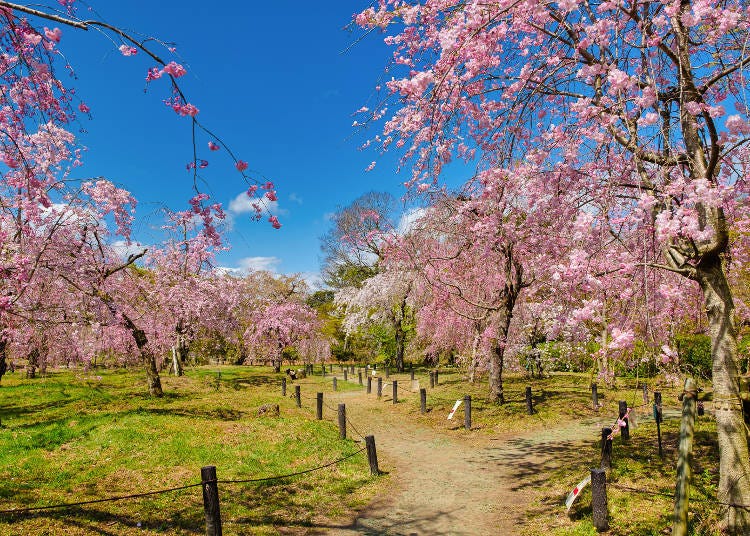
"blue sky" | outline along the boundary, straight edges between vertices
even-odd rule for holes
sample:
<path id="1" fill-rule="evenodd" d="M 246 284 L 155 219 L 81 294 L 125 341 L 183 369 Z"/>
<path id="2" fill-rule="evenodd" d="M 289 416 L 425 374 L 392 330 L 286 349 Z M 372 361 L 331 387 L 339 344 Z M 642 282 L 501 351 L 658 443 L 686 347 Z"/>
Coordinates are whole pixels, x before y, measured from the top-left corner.
<path id="1" fill-rule="evenodd" d="M 226 235 L 233 248 L 218 260 L 227 267 L 262 266 L 283 273 L 319 271 L 319 238 L 328 228 L 327 215 L 369 190 L 387 190 L 400 198 L 407 172 L 396 174 L 396 155 L 380 158 L 376 151 L 358 149 L 365 138 L 352 127 L 355 111 L 368 102 L 382 77 L 390 53 L 377 32 L 356 43 L 361 33 L 344 29 L 362 2 L 242 1 L 208 2 L 162 0 L 158 2 L 135 0 L 126 2 L 91 2 L 98 14 L 79 12 L 80 17 L 103 19 L 116 26 L 175 43 L 179 60 L 189 71 L 180 81 L 190 101 L 200 109 L 200 120 L 221 137 L 258 177 L 266 177 L 277 185 L 282 230 L 274 230 L 266 221 L 251 222 L 248 214 L 230 210 L 233 229 Z M 117 51 L 117 43 L 96 32 L 64 28 L 60 48 L 74 67 L 78 79 L 70 82 L 92 110 L 92 119 L 81 118 L 80 142 L 88 148 L 77 176 L 105 176 L 132 191 L 139 202 L 135 239 L 147 244 L 159 241 L 160 206 L 183 210 L 192 194 L 192 177 L 184 168 L 193 156 L 189 120 L 178 116 L 161 102 L 169 95 L 166 79 L 153 82 L 144 94 L 146 69 L 154 64 L 142 54 L 126 58 Z M 197 146 L 209 163 L 201 189 L 228 208 L 240 208 L 234 201 L 247 187 L 223 151 L 209 153 L 203 136 Z M 369 173 L 364 170 L 376 158 L 379 166 Z"/>

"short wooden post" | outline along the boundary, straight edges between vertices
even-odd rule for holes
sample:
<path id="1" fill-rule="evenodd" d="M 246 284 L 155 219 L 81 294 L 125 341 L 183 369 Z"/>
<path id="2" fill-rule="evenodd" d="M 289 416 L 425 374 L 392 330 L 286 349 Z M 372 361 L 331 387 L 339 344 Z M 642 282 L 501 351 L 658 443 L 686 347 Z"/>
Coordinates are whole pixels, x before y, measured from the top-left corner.
<path id="1" fill-rule="evenodd" d="M 398 402 L 398 383 L 395 379 L 392 383 L 392 396 L 393 404 L 397 404 Z"/>
<path id="2" fill-rule="evenodd" d="M 593 409 L 597 411 L 599 406 L 598 397 L 597 384 L 592 382 L 591 387 L 592 397 L 592 401 Z"/>
<path id="3" fill-rule="evenodd" d="M 612 447 L 612 438 L 611 440 L 612 428 L 604 427 L 601 431 L 601 461 L 600 468 L 607 470 L 611 469 Z"/>
<path id="4" fill-rule="evenodd" d="M 464 423 L 466 431 L 471 429 L 471 409 L 472 411 L 471 402 L 471 396 L 467 395 L 464 398 Z"/>
<path id="5" fill-rule="evenodd" d="M 282 384 L 281 382 L 282 390 L 282 396 L 285 397 L 286 397 L 287 387 L 287 383 L 286 378 L 282 378 Z"/>
<path id="6" fill-rule="evenodd" d="M 296 404 L 298 408 L 301 408 L 301 388 L 299 385 L 295 385 L 295 396 Z"/>
<path id="7" fill-rule="evenodd" d="M 426 388 L 421 388 L 419 389 L 420 397 L 420 413 L 425 414 L 427 410 L 426 407 Z"/>
<path id="8" fill-rule="evenodd" d="M 338 422 L 340 435 L 341 439 L 346 439 L 346 411 L 345 404 L 338 404 Z"/>
<path id="9" fill-rule="evenodd" d="M 390 374 L 390 368 L 391 367 L 387 366 L 385 368 L 385 378 L 388 379 Z"/>
<path id="10" fill-rule="evenodd" d="M 690 460 L 692 453 L 694 431 L 696 412 L 697 386 L 692 378 L 687 378 L 684 386 L 681 424 L 677 466 L 677 478 L 675 496 L 674 516 L 672 536 L 686 536 L 688 532 L 689 483 L 691 476 Z"/>
<path id="11" fill-rule="evenodd" d="M 326 367 L 324 363 L 322 366 L 322 377 L 326 377 Z"/>
<path id="12" fill-rule="evenodd" d="M 627 401 L 619 401 L 618 405 L 619 407 L 619 419 L 624 422 L 624 426 L 620 426 L 620 433 L 623 441 L 629 441 L 629 419 L 625 416 L 628 410 Z"/>
<path id="13" fill-rule="evenodd" d="M 346 368 L 343 372 L 344 377 L 344 381 L 348 381 L 348 371 Z"/>
<path id="14" fill-rule="evenodd" d="M 415 380 L 415 374 L 412 366 L 410 364 L 410 380 L 413 381 Z"/>
<path id="15" fill-rule="evenodd" d="M 644 404 L 649 404 L 648 386 L 645 382 L 642 387 L 643 401 Z"/>
<path id="16" fill-rule="evenodd" d="M 378 377 L 377 380 L 377 397 L 380 398 L 382 397 L 382 387 L 383 383 L 382 381 L 382 377 Z"/>
<path id="17" fill-rule="evenodd" d="M 602 532 L 609 530 L 607 497 L 606 490 L 606 472 L 602 469 L 591 469 L 592 504 L 593 524 L 597 531 Z"/>
<path id="18" fill-rule="evenodd" d="M 222 536 L 222 530 L 216 468 L 215 466 L 206 466 L 201 468 L 201 476 L 206 526 L 206 536 Z"/>
<path id="19" fill-rule="evenodd" d="M 358 372 L 358 383 L 361 387 L 363 385 L 363 381 L 362 372 L 360 372 L 362 371 Z"/>
<path id="20" fill-rule="evenodd" d="M 376 450 L 375 439 L 373 435 L 369 435 L 365 437 L 365 441 L 367 450 L 367 455 L 370 468 L 372 475 L 379 475 L 380 473 L 378 466 L 378 463 Z"/>
<path id="21" fill-rule="evenodd" d="M 434 371 L 429 371 L 429 377 L 430 387 L 433 388 L 435 387 L 435 375 Z"/>
<path id="22" fill-rule="evenodd" d="M 662 393 L 659 391 L 654 391 L 654 405 L 653 407 L 654 417 L 657 427 L 657 434 L 659 454 L 660 457 L 663 457 L 663 453 L 661 431 L 660 424 L 662 421 Z"/>
<path id="23" fill-rule="evenodd" d="M 439 371 L 436 369 L 435 368 L 434 375 L 434 379 L 435 385 L 439 385 Z"/>
<path id="24" fill-rule="evenodd" d="M 353 375 L 355 372 L 355 366 L 353 365 L 351 365 L 350 369 L 350 373 Z"/>
<path id="25" fill-rule="evenodd" d="M 366 392 L 367 394 L 371 394 L 372 388 L 372 379 L 369 375 L 367 378 L 367 385 Z"/>
<path id="26" fill-rule="evenodd" d="M 333 391 L 337 391 L 337 379 L 335 376 L 332 381 L 333 389 Z"/>
<path id="27" fill-rule="evenodd" d="M 322 392 L 318 392 L 316 396 L 316 414 L 317 420 L 322 420 L 323 418 L 323 394 Z"/>
<path id="28" fill-rule="evenodd" d="M 532 390 L 531 386 L 527 386 L 525 390 L 525 393 L 527 412 L 530 416 L 534 413 L 533 404 L 532 394 Z"/>

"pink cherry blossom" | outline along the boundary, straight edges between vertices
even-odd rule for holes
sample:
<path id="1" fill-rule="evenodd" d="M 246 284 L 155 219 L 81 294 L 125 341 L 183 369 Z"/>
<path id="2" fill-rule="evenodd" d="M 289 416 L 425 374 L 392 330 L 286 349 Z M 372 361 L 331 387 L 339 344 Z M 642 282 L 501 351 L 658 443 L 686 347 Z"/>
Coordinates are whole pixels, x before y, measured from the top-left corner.
<path id="1" fill-rule="evenodd" d="M 132 56 L 137 54 L 138 50 L 134 47 L 123 44 L 118 49 L 124 57 L 125 56 Z"/>

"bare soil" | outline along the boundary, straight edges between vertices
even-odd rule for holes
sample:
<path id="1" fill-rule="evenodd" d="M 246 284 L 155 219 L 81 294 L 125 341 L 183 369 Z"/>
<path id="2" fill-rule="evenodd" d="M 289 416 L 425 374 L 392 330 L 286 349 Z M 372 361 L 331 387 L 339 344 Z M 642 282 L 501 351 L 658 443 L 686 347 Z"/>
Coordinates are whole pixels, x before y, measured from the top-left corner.
<path id="1" fill-rule="evenodd" d="M 375 435 L 381 471 L 387 472 L 383 482 L 383 492 L 347 525 L 329 528 L 325 533 L 340 536 L 363 535 L 448 535 L 459 536 L 508 535 L 519 534 L 525 523 L 525 514 L 534 498 L 539 498 L 538 484 L 545 479 L 548 472 L 566 462 L 566 455 L 584 446 L 591 449 L 591 443 L 602 426 L 612 424 L 590 419 L 546 426 L 543 430 L 495 438 L 472 432 L 435 430 L 416 423 L 393 410 L 390 399 L 377 400 L 375 396 L 358 392 L 338 393 L 338 401 L 346 403 L 348 418 L 357 429 L 351 436 L 361 433 Z M 564 497 L 549 497 L 542 502 L 551 508 L 563 509 Z M 456 428 L 463 425 L 463 413 L 460 408 L 456 415 Z"/>

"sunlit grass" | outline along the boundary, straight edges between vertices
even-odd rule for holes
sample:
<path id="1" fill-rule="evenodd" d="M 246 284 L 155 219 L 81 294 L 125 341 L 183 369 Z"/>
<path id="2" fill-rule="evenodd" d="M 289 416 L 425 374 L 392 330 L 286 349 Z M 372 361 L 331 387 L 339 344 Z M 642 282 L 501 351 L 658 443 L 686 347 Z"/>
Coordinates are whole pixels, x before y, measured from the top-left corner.
<path id="1" fill-rule="evenodd" d="M 339 440 L 337 427 L 331 422 L 314 420 L 307 408 L 297 409 L 292 398 L 281 398 L 279 375 L 248 367 L 214 367 L 189 370 L 185 378 L 163 377 L 165 396 L 158 400 L 147 395 L 141 371 L 110 370 L 93 372 L 53 371 L 48 377 L 31 380 L 21 379 L 19 374 L 6 376 L 0 389 L 1 427 L 0 432 L 0 509 L 21 508 L 87 500 L 181 486 L 199 482 L 201 466 L 216 465 L 219 479 L 229 480 L 268 477 L 311 468 L 358 451 L 362 444 Z M 366 502 L 376 490 L 364 453 L 335 466 L 299 477 L 256 484 L 220 484 L 220 494 L 225 533 L 276 533 L 275 526 L 326 526 Z M 136 534 L 144 529 L 172 534 L 199 534 L 205 529 L 200 487 L 132 500 L 97 504 L 72 509 L 44 511 L 33 515 L 0 515 L 0 534 Z M 257 416 L 258 407 L 268 403 L 280 405 L 281 416 Z"/>

